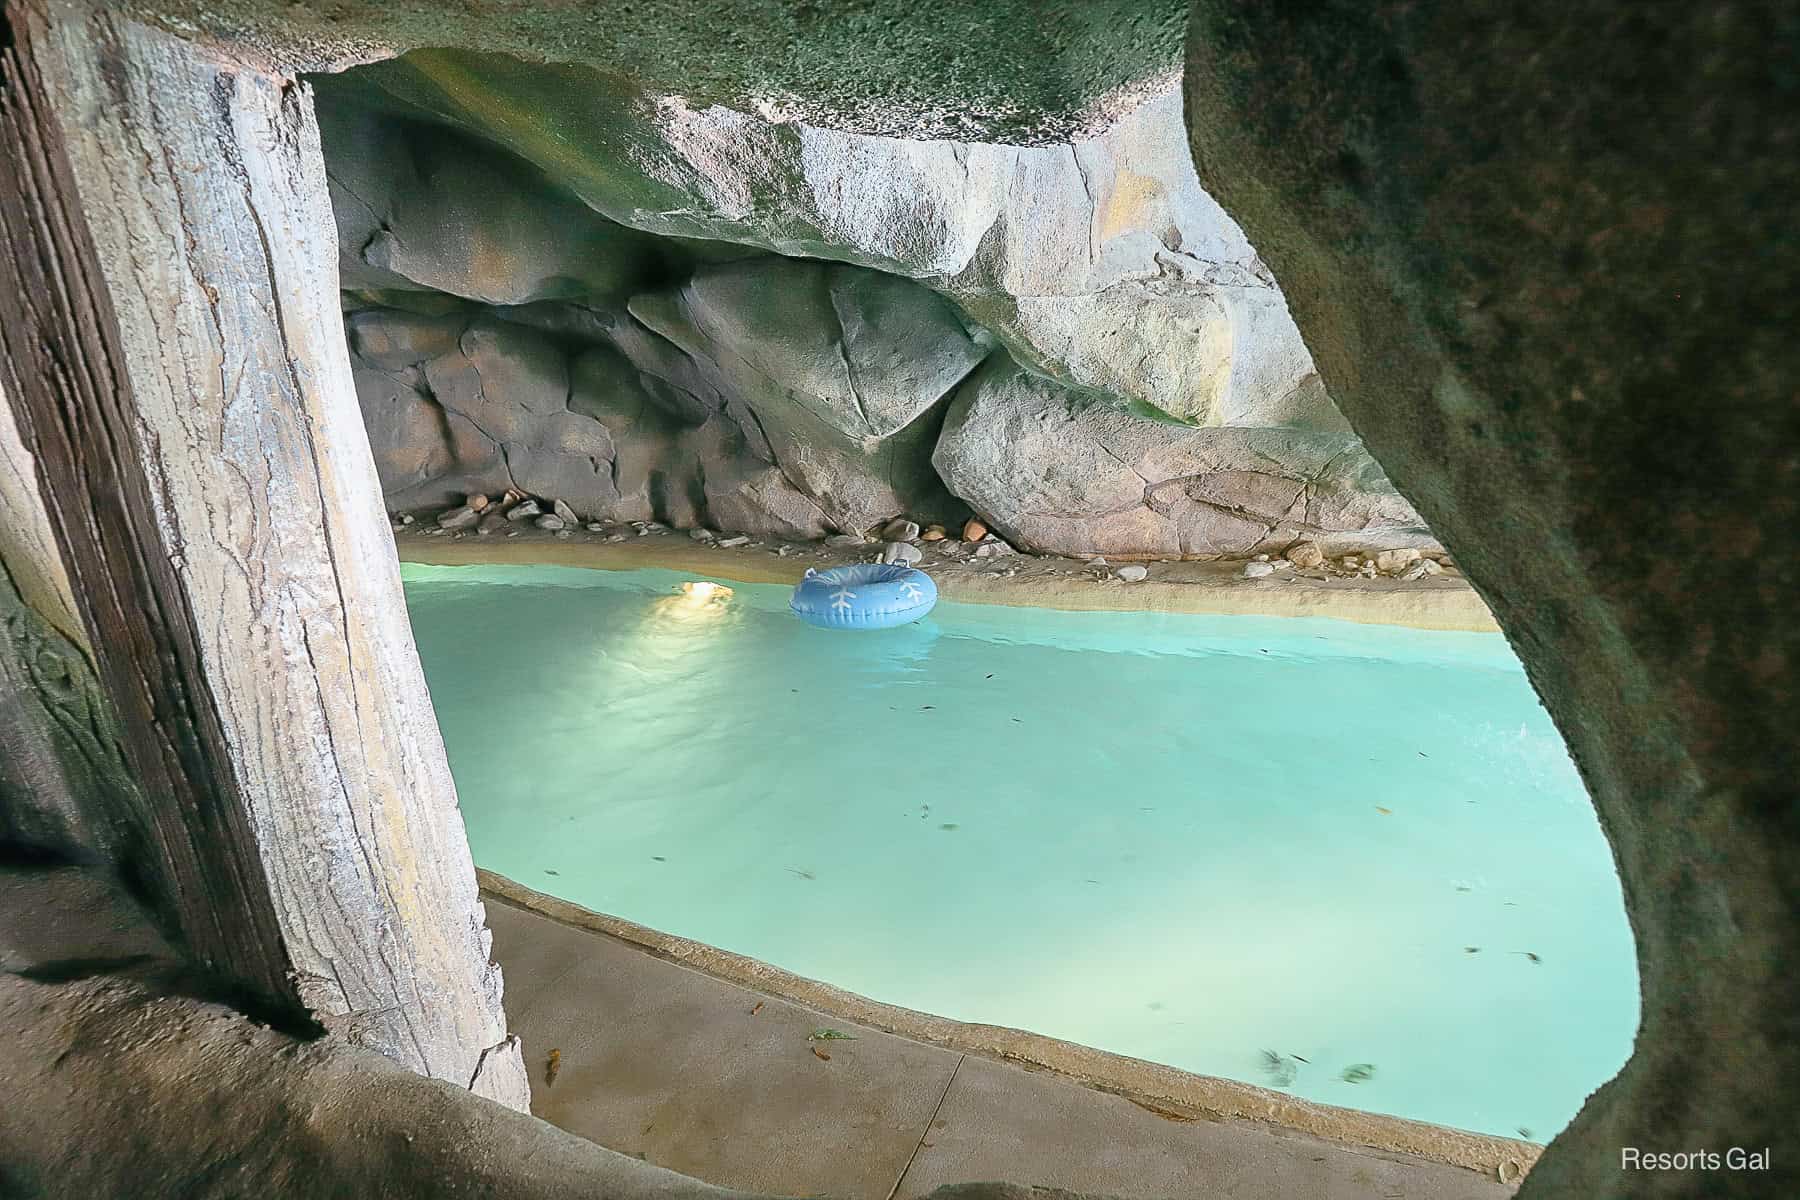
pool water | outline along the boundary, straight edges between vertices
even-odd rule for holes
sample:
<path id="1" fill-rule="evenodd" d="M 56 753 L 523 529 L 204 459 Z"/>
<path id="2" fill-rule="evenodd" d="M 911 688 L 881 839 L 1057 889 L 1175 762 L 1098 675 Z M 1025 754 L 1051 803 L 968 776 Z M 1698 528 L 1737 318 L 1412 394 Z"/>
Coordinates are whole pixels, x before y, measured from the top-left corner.
<path id="1" fill-rule="evenodd" d="M 1544 1141 L 1626 1060 L 1639 1013 L 1634 955 L 1610 851 L 1560 738 L 1499 635 L 1425 632 L 1312 619 L 1065 612 L 942 603 L 926 621 L 895 631 L 845 633 L 808 628 L 786 611 L 788 588 L 740 584 L 709 596 L 669 571 L 405 567 L 414 628 L 478 864 L 584 906 L 748 955 L 876 999 L 963 1020 L 1007 1025 L 1325 1102 Z"/>

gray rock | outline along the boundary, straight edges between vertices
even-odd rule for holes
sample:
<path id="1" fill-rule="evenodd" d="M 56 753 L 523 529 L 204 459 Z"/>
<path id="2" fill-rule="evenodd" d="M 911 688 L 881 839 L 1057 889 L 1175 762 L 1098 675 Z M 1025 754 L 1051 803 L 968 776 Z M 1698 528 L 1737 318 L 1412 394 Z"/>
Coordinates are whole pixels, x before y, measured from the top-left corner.
<path id="1" fill-rule="evenodd" d="M 585 524 L 585 528 L 588 532 L 595 533 L 601 533 L 605 531 L 607 527 L 605 523 L 598 521 L 592 521 Z"/>
<path id="2" fill-rule="evenodd" d="M 714 541 L 716 536 L 713 531 L 702 527 L 689 530 L 689 537 L 693 540 L 699 542 L 710 542 Z"/>
<path id="3" fill-rule="evenodd" d="M 922 531 L 919 524 L 905 518 L 896 518 L 885 526 L 882 531 L 882 537 L 889 541 L 912 542 L 919 540 Z"/>
<path id="4" fill-rule="evenodd" d="M 610 543 L 618 543 L 628 540 L 628 535 L 622 532 L 616 532 L 607 536 L 605 540 Z"/>
<path id="5" fill-rule="evenodd" d="M 1070 555 L 1243 556 L 1305 536 L 1320 543 L 1437 546 L 1424 525 L 1352 435 L 1287 428 L 1194 428 L 1155 421 L 1102 405 L 996 357 L 959 387 L 932 460 L 951 489 L 1012 542 L 1034 552 Z"/>
<path id="6" fill-rule="evenodd" d="M 910 565 L 922 561 L 923 553 L 918 547 L 902 541 L 891 541 L 885 546 L 881 561 L 885 563 Z"/>
<path id="7" fill-rule="evenodd" d="M 860 547 L 868 544 L 867 539 L 860 535 L 852 534 L 838 534 L 826 538 L 826 545 L 839 548 L 849 548 Z"/>
<path id="8" fill-rule="evenodd" d="M 1316 568 L 1323 564 L 1325 556 L 1323 550 L 1315 541 L 1301 541 L 1288 548 L 1284 556 L 1293 566 L 1304 569 Z"/>
<path id="9" fill-rule="evenodd" d="M 1426 564 L 1430 560 L 1416 560 L 1403 568 L 1397 577 L 1404 581 L 1414 581 L 1425 577 L 1428 573 Z"/>
<path id="10" fill-rule="evenodd" d="M 716 544 L 723 548 L 737 548 L 748 544 L 751 539 L 745 535 L 736 535 L 720 539 Z"/>
<path id="11" fill-rule="evenodd" d="M 562 518 L 553 514 L 545 514 L 536 518 L 534 523 L 537 528 L 552 531 L 565 530 L 565 523 Z"/>
<path id="12" fill-rule="evenodd" d="M 536 500 L 528 498 L 517 503 L 510 508 L 505 515 L 508 520 L 517 521 L 538 517 L 542 512 L 541 508 Z"/>
<path id="13" fill-rule="evenodd" d="M 1127 582 L 1139 582 L 1145 580 L 1148 575 L 1148 568 L 1140 564 L 1128 564 L 1118 568 L 1114 573 L 1120 579 Z"/>
<path id="14" fill-rule="evenodd" d="M 563 521 L 566 526 L 573 526 L 579 524 L 579 520 L 573 509 L 563 500 L 559 498 L 552 502 L 552 512 Z"/>
<path id="15" fill-rule="evenodd" d="M 1245 564 L 1242 574 L 1244 578 L 1258 578 L 1273 575 L 1276 567 L 1265 561 L 1252 561 Z"/>
<path id="16" fill-rule="evenodd" d="M 464 505 L 442 513 L 438 518 L 437 524 L 441 529 L 455 531 L 469 528 L 475 525 L 479 519 L 480 514 L 474 509 Z"/>

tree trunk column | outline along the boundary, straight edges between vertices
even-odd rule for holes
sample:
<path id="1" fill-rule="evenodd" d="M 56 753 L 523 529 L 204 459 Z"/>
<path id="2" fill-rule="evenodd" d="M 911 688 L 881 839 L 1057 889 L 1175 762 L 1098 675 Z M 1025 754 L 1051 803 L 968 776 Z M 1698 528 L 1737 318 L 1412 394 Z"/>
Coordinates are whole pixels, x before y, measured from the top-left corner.
<path id="1" fill-rule="evenodd" d="M 120 710 L 128 756 L 145 792 L 143 871 L 195 954 L 268 1001 L 316 1020 L 415 1069 L 523 1109 L 529 1092 L 518 1044 L 506 1037 L 501 992 L 452 782 L 410 632 L 379 488 L 351 379 L 339 308 L 334 226 L 309 89 L 72 0 L 13 5 L 0 190 L 7 262 L 0 266 L 1 381 L 13 397 L 102 676 Z"/>

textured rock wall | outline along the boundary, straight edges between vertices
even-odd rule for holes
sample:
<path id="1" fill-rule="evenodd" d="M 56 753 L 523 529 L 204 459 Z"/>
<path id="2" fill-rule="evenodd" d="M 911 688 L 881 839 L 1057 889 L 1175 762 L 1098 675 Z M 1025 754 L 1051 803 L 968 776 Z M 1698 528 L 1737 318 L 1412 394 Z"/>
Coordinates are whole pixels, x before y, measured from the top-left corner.
<path id="1" fill-rule="evenodd" d="M 1800 721 L 1800 561 L 1795 532 L 1800 510 L 1800 240 L 1794 233 L 1800 138 L 1793 65 L 1800 38 L 1792 9 L 1728 2 L 1701 5 L 1344 3 L 1310 5 L 1202 0 L 1190 24 L 1187 109 L 1199 171 L 1269 257 L 1336 399 L 1481 590 L 1567 740 L 1617 857 L 1642 979 L 1642 1022 L 1632 1058 L 1547 1148 L 1520 1197 L 1800 1196 L 1800 1026 L 1800 806 L 1795 803 Z M 1767 1170 L 1626 1170 L 1620 1150 L 1725 1153 L 1732 1147 L 1772 1147 Z"/>
<path id="2" fill-rule="evenodd" d="M 1046 552 L 1149 557 L 1251 554 L 1311 537 L 1332 550 L 1436 545 L 1364 451 L 1324 392 L 1278 290 L 1238 229 L 1199 187 L 1184 146 L 1178 93 L 1167 89 L 1093 140 L 1033 148 L 845 134 L 620 91 L 577 69 L 540 70 L 497 56 L 428 52 L 319 82 L 357 380 L 390 508 L 433 508 L 508 490 L 563 500 L 583 519 L 705 525 L 797 538 L 867 529 L 895 516 L 953 523 L 974 512 L 1020 547 Z"/>

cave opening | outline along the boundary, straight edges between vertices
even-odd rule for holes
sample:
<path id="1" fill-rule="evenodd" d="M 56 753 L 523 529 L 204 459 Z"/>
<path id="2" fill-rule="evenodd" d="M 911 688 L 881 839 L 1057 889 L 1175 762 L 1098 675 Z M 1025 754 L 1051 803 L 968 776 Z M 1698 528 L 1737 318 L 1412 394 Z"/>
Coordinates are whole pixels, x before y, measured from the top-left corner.
<path id="1" fill-rule="evenodd" d="M 413 622 L 477 860 L 495 886 L 529 889 L 900 1007 L 1053 1038 L 1314 1100 L 1531 1141 L 1548 1140 L 1627 1056 L 1637 1013 L 1635 964 L 1611 858 L 1562 743 L 1453 562 L 1372 460 L 1322 387 L 1272 276 L 1190 167 L 1175 83 L 1092 140 L 1031 148 L 838 133 L 637 92 L 598 73 L 468 52 L 418 51 L 313 81 L 338 232 L 344 320 L 356 388 L 405 568 Z M 804 566 L 871 558 L 920 564 L 952 597 L 928 621 L 869 640 L 818 638 L 785 613 L 786 587 Z"/>

